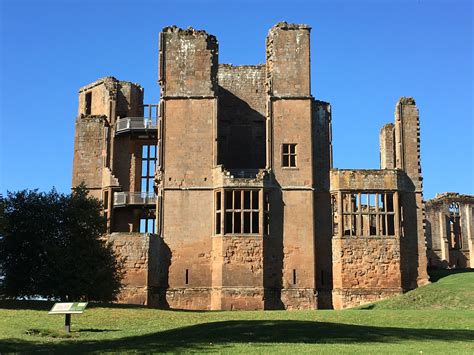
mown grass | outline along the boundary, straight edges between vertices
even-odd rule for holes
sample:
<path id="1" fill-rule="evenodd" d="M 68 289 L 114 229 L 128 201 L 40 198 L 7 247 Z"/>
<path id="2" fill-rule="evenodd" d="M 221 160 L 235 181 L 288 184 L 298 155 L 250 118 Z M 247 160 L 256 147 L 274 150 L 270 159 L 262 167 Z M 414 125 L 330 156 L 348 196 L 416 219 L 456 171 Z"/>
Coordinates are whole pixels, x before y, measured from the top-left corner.
<path id="1" fill-rule="evenodd" d="M 376 310 L 388 309 L 397 310 L 403 309 L 406 310 L 436 310 L 440 309 L 447 310 L 474 310 L 474 272 L 468 270 L 440 270 L 431 272 L 431 280 L 437 281 L 427 285 L 393 298 L 360 307 L 364 309 L 370 308 Z M 451 271 L 451 274 L 447 273 Z"/>
<path id="2" fill-rule="evenodd" d="M 90 305 L 85 314 L 72 317 L 72 331 L 68 336 L 62 329 L 64 320 L 62 316 L 46 315 L 51 304 L 46 302 L 0 302 L 0 352 L 22 352 L 37 351 L 67 353 L 82 352 L 118 352 L 127 351 L 150 352 L 198 352 L 277 353 L 301 352 L 322 353 L 467 353 L 474 354 L 474 309 L 471 295 L 474 289 L 474 273 L 464 273 L 450 276 L 398 298 L 377 303 L 367 309 L 359 309 L 340 311 L 286 311 L 244 312 L 196 312 L 159 310 L 136 306 L 104 305 Z M 458 301 L 453 292 L 463 297 L 470 294 L 471 299 Z M 436 309 L 430 309 L 429 301 L 435 302 Z"/>

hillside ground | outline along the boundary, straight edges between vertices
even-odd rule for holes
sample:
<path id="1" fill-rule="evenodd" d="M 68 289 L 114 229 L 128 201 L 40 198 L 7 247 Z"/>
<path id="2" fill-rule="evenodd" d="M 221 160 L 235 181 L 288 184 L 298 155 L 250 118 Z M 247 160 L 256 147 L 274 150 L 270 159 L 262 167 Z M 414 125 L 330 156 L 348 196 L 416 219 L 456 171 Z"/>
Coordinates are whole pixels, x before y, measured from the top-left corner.
<path id="1" fill-rule="evenodd" d="M 160 310 L 137 306 L 123 305 L 89 305 L 84 315 L 72 315 L 72 331 L 68 334 L 63 331 L 64 316 L 47 315 L 52 303 L 41 301 L 0 301 L 0 353 L 40 351 L 65 353 L 91 351 L 187 352 L 283 353 L 296 352 L 327 353 L 474 353 L 474 271 L 446 276 L 440 273 L 436 282 L 391 299 L 349 310 L 339 311 L 328 310 L 306 311 L 199 312 L 193 311 Z"/>

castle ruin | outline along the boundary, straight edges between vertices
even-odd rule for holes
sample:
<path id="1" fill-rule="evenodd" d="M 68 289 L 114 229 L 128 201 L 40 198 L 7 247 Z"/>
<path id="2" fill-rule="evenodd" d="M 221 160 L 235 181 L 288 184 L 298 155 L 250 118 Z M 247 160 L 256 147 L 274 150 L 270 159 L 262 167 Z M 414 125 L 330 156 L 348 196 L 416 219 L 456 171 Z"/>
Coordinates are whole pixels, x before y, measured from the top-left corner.
<path id="1" fill-rule="evenodd" d="M 266 40 L 266 64 L 237 66 L 218 63 L 218 43 L 215 37 L 203 31 L 166 26 L 159 35 L 159 81 L 161 92 L 159 103 L 144 104 L 142 86 L 110 77 L 103 78 L 80 89 L 75 134 L 73 186 L 85 182 L 92 195 L 103 201 L 110 238 L 120 254 L 126 257 L 126 285 L 120 298 L 124 302 L 182 309 L 220 310 L 345 308 L 377 300 L 415 288 L 428 282 L 420 156 L 419 114 L 414 99 L 403 97 L 396 103 L 394 123 L 386 124 L 380 132 L 380 170 L 332 169 L 331 105 L 311 96 L 310 67 L 310 26 L 280 23 L 270 29 Z"/>

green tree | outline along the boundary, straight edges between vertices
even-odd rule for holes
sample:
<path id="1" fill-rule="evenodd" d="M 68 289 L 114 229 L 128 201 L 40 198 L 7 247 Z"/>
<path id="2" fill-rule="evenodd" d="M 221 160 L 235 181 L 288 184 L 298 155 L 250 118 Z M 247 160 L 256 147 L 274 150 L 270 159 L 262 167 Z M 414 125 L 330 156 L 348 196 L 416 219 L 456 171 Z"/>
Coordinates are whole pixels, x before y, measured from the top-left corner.
<path id="1" fill-rule="evenodd" d="M 101 212 L 102 208 L 100 201 L 89 196 L 86 187 L 81 185 L 68 195 L 58 193 L 54 189 L 47 193 L 28 190 L 8 193 L 6 197 L 0 197 L 0 267 L 5 277 L 3 283 L 3 294 L 8 297 L 31 297 L 38 296 L 55 299 L 106 301 L 115 300 L 121 288 L 124 274 L 123 263 L 114 252 L 112 245 L 103 239 L 106 231 L 106 222 Z"/>

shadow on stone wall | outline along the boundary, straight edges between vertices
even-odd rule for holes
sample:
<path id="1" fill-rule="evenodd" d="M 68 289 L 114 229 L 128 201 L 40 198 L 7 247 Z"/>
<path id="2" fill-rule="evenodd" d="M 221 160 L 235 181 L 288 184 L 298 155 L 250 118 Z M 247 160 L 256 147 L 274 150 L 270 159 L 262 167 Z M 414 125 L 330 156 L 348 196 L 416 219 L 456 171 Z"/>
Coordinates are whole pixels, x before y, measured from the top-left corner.
<path id="1" fill-rule="evenodd" d="M 432 268 L 428 268 L 428 273 L 430 277 L 430 281 L 432 282 L 436 282 L 441 279 L 448 276 L 459 273 L 474 272 L 474 268 L 454 269 L 448 269 Z"/>
<path id="2" fill-rule="evenodd" d="M 164 240 L 160 236 L 155 236 L 150 241 L 149 263 L 148 274 L 149 295 L 148 296 L 148 305 L 152 307 L 157 307 L 165 309 L 169 309 L 170 307 L 166 298 L 166 291 L 169 286 L 168 279 L 169 281 L 169 270 L 171 263 L 172 254 L 171 250 Z"/>
<path id="3" fill-rule="evenodd" d="M 265 130 L 265 124 L 266 118 L 261 114 L 249 106 L 249 104 L 219 85 L 218 139 L 218 164 L 222 164 L 227 169 L 259 169 L 265 167 L 266 148 L 265 141 L 266 137 Z"/>
<path id="4" fill-rule="evenodd" d="M 283 237 L 284 205 L 281 188 L 279 186 L 271 190 L 270 205 L 270 235 L 263 238 L 264 247 L 263 268 L 264 304 L 264 309 L 269 310 L 280 310 L 285 308 L 281 298 L 281 293 L 283 282 L 283 261 L 284 257 L 283 246 Z"/>
<path id="5" fill-rule="evenodd" d="M 401 219 L 400 238 L 400 255 L 401 277 L 401 284 L 404 291 L 405 291 L 417 288 L 418 268 L 419 264 L 418 243 L 418 222 L 419 224 L 417 209 L 415 187 L 409 177 L 405 173 L 404 177 L 405 191 L 400 192 L 399 202 L 403 212 L 400 215 Z"/>

